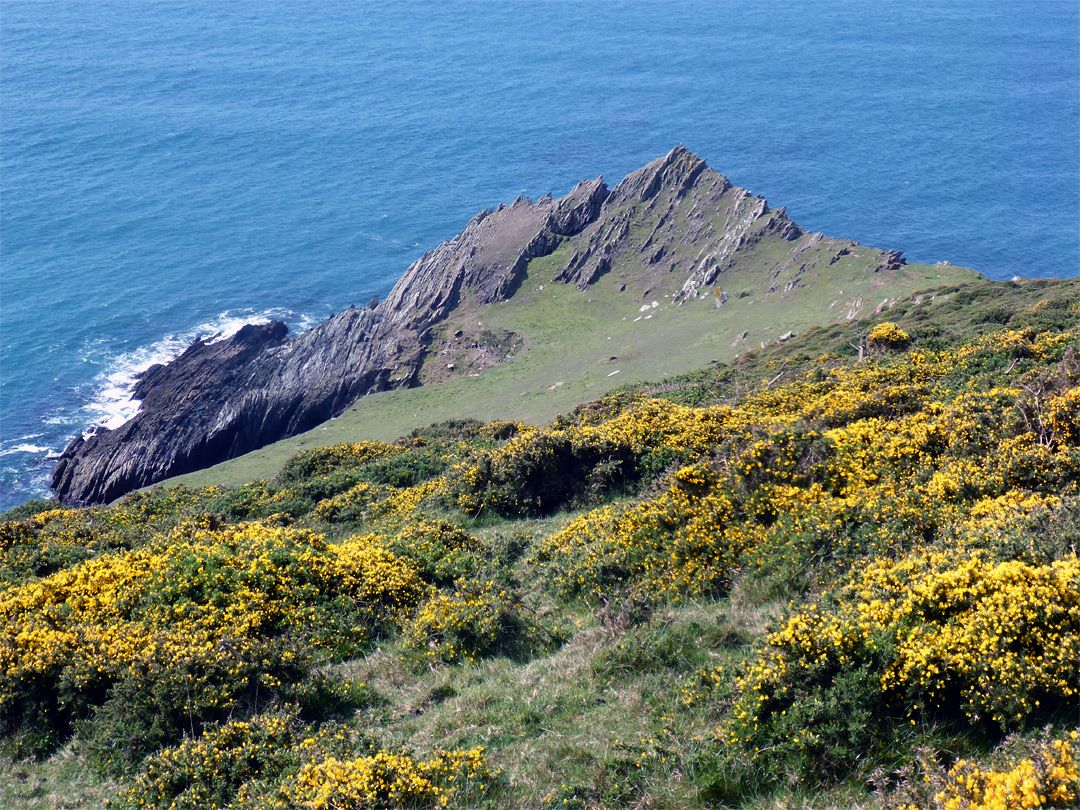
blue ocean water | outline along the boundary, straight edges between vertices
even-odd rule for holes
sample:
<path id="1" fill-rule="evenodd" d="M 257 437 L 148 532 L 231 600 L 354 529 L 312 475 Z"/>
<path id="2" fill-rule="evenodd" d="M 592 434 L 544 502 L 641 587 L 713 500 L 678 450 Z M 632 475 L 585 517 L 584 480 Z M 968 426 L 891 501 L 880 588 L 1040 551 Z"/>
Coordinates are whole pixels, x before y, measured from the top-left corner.
<path id="1" fill-rule="evenodd" d="M 1076 276 L 1080 270 L 1080 6 L 1074 2 L 985 0 L 865 2 L 369 2 L 96 0 L 92 2 L 0 2 L 0 510 L 46 492 L 51 457 L 87 426 L 131 415 L 126 391 L 136 370 L 179 352 L 193 337 L 227 330 L 246 320 L 275 316 L 300 329 L 350 304 L 385 294 L 413 258 L 456 233 L 477 210 L 525 195 L 563 194 L 579 180 L 602 173 L 612 182 L 682 142 L 735 182 L 784 206 L 802 227 L 905 252 L 914 261 L 947 260 L 994 276 Z"/>

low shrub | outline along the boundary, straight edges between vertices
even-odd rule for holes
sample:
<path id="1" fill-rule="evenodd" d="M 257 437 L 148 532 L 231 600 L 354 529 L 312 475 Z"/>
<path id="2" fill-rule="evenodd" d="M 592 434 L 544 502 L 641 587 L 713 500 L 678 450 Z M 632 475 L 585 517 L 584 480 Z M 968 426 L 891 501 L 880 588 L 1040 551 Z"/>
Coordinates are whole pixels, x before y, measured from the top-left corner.
<path id="1" fill-rule="evenodd" d="M 559 594 L 605 599 L 632 588 L 677 598 L 687 595 L 715 594 L 724 590 L 731 581 L 734 564 L 746 540 L 733 520 L 737 508 L 718 485 L 716 474 L 706 467 L 694 466 L 677 471 L 667 489 L 657 497 L 633 506 L 606 506 L 583 515 L 533 547 L 534 563 L 548 585 Z"/>
<path id="2" fill-rule="evenodd" d="M 289 695 L 314 663 L 359 653 L 380 629 L 401 622 L 427 594 L 427 587 L 411 567 L 377 543 L 359 541 L 333 547 L 309 532 L 254 523 L 214 529 L 188 524 L 138 549 L 100 556 L 39 580 L 34 580 L 0 593 L 0 715 L 5 733 L 46 723 L 62 737 L 75 719 L 90 718 L 91 735 L 122 752 L 112 764 L 124 768 L 147 751 L 236 711 L 255 712 L 266 701 Z"/>
<path id="3" fill-rule="evenodd" d="M 579 412 L 577 425 L 564 420 L 550 429 L 523 429 L 501 447 L 479 452 L 447 473 L 446 503 L 475 516 L 486 510 L 507 517 L 544 515 L 560 508 L 596 503 L 647 476 L 656 476 L 659 464 L 666 468 L 676 459 L 688 460 L 696 458 L 716 444 L 724 428 L 726 412 L 719 409 L 693 409 L 657 399 L 638 400 L 621 413 L 611 401 L 603 400 L 596 409 Z"/>
<path id="4" fill-rule="evenodd" d="M 516 595 L 509 589 L 491 581 L 470 580 L 459 582 L 452 593 L 437 593 L 426 602 L 404 628 L 405 647 L 425 661 L 448 663 L 464 661 L 475 664 L 480 658 L 497 654 L 512 654 L 526 649 L 535 633 L 521 617 L 521 606 Z"/>
<path id="5" fill-rule="evenodd" d="M 283 467 L 278 476 L 279 481 L 288 485 L 327 475 L 332 472 L 347 469 L 357 469 L 372 461 L 391 454 L 399 454 L 405 452 L 405 448 L 380 442 L 366 441 L 356 443 L 317 448 L 302 452 L 290 459 Z"/>
<path id="6" fill-rule="evenodd" d="M 1080 764 L 1076 751 L 1080 734 L 1076 729 L 1064 735 L 1055 735 L 1050 727 L 1036 737 L 1027 739 L 1013 734 L 984 760 L 958 759 L 946 769 L 932 750 L 924 748 L 916 751 L 916 765 L 908 765 L 900 770 L 898 783 L 894 787 L 884 773 L 875 774 L 883 810 L 1027 810 L 1031 808 L 1075 808 L 1080 800 Z"/>
<path id="7" fill-rule="evenodd" d="M 302 723 L 294 710 L 276 709 L 244 720 L 235 720 L 210 727 L 198 738 L 186 737 L 179 745 L 164 749 L 147 758 L 111 807 L 121 810 L 141 808 L 159 808 L 171 810 L 203 810 L 214 807 L 242 806 L 253 797 L 265 797 L 272 793 L 277 782 L 296 773 L 302 766 L 329 756 L 347 756 L 357 743 L 354 733 L 333 722 L 325 723 L 318 729 Z"/>
<path id="8" fill-rule="evenodd" d="M 911 342 L 910 336 L 893 322 L 885 321 L 874 326 L 867 334 L 867 343 L 872 350 L 886 351 L 891 350 L 900 350 L 906 348 Z"/>
<path id="9" fill-rule="evenodd" d="M 898 561 L 882 560 L 867 565 L 847 586 L 795 613 L 775 634 L 739 683 L 742 694 L 728 731 L 728 742 L 756 749 L 769 748 L 802 777 L 824 782 L 847 775 L 870 755 L 888 758 L 901 742 L 895 735 L 908 725 L 924 721 L 990 732 L 1028 727 L 1043 720 L 1070 716 L 1080 708 L 1080 591 L 1080 564 L 1075 557 L 1041 567 L 1015 561 L 995 563 L 976 553 L 957 560 L 956 555 L 925 552 Z"/>
<path id="10" fill-rule="evenodd" d="M 479 541 L 461 529 L 444 521 L 417 521 L 406 524 L 388 543 L 388 547 L 396 554 L 410 562 L 425 581 L 437 586 L 452 586 L 456 581 L 477 576 L 486 562 L 481 555 L 482 547 Z"/>
<path id="11" fill-rule="evenodd" d="M 414 487 L 402 489 L 366 482 L 362 482 L 342 493 L 319 503 L 313 514 L 317 519 L 328 523 L 365 522 L 372 524 L 382 521 L 399 522 L 412 516 L 420 506 L 423 501 L 441 488 L 441 481 L 437 479 Z"/>
<path id="12" fill-rule="evenodd" d="M 366 465 L 360 473 L 365 479 L 377 484 L 382 484 L 398 488 L 414 487 L 444 473 L 451 464 L 451 459 L 442 444 L 430 448 L 414 449 L 404 454 L 388 454 Z"/>
<path id="13" fill-rule="evenodd" d="M 293 810 L 330 807 L 340 810 L 378 810 L 397 807 L 429 807 L 466 806 L 482 796 L 495 777 L 487 762 L 483 748 L 436 753 L 428 760 L 416 760 L 409 756 L 382 751 L 352 759 L 328 758 L 321 762 L 304 765 L 293 779 L 283 785 L 270 807 Z"/>

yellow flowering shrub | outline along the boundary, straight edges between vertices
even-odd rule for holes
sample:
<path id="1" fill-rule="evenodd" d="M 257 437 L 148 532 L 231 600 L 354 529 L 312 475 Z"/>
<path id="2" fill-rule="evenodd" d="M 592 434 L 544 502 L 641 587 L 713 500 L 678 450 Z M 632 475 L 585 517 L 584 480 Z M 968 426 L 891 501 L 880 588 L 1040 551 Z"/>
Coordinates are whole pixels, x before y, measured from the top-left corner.
<path id="1" fill-rule="evenodd" d="M 259 808 L 277 810 L 333 808 L 443 807 L 480 798 L 496 775 L 491 771 L 483 748 L 437 752 L 426 760 L 378 749 L 371 740 L 358 740 L 356 732 L 334 722 L 315 727 L 301 723 L 293 707 L 213 726 L 198 739 L 189 738 L 148 758 L 111 807 L 127 809 L 146 807 L 173 810 L 204 810 L 208 808 Z"/>
<path id="2" fill-rule="evenodd" d="M 440 586 L 452 586 L 457 580 L 475 576 L 485 564 L 480 542 L 460 528 L 442 520 L 433 521 L 415 520 L 407 523 L 388 541 L 388 546 L 393 552 L 411 563 L 425 581 Z"/>
<path id="3" fill-rule="evenodd" d="M 438 753 L 428 760 L 415 760 L 408 756 L 380 751 L 373 755 L 344 760 L 331 757 L 320 763 L 304 765 L 294 779 L 284 785 L 274 806 L 299 810 L 369 810 L 398 807 L 447 807 L 453 802 L 480 795 L 493 777 L 482 748 Z"/>
<path id="4" fill-rule="evenodd" d="M 1050 706 L 1079 703 L 1080 674 L 1080 562 L 1076 557 L 1037 567 L 1016 560 L 994 564 L 976 555 L 959 562 L 942 555 L 928 555 L 894 565 L 886 561 L 867 567 L 859 586 L 859 610 L 861 627 L 890 631 L 897 627 L 895 659 L 881 678 L 883 690 L 905 693 L 929 706 L 945 706 L 958 694 L 967 717 L 986 716 L 1005 727 L 1022 723 L 1045 703 Z"/>
<path id="5" fill-rule="evenodd" d="M 883 810 L 1030 810 L 1034 808 L 1075 808 L 1080 802 L 1080 766 L 1076 751 L 1080 733 L 1075 730 L 1063 735 L 1056 735 L 1048 728 L 1033 739 L 1024 739 L 1012 734 L 986 758 L 959 758 L 947 769 L 941 765 L 936 754 L 930 749 L 919 749 L 916 753 L 917 768 L 911 765 L 904 766 L 898 773 L 901 778 L 893 790 L 884 793 Z"/>
<path id="6" fill-rule="evenodd" d="M 980 554 L 924 552 L 895 561 L 885 559 L 870 563 L 833 597 L 796 612 L 769 640 L 738 685 L 743 694 L 727 734 L 730 742 L 758 746 L 763 739 L 783 739 L 781 746 L 810 760 L 842 754 L 846 745 L 867 750 L 881 745 L 884 732 L 921 718 L 1022 729 L 1038 718 L 1080 706 L 1080 563 L 1075 556 L 1042 567 L 1015 561 L 995 563 Z"/>
<path id="7" fill-rule="evenodd" d="M 148 492 L 131 493 L 117 506 L 79 509 L 62 507 L 40 512 L 22 520 L 0 521 L 0 582 L 13 583 L 35 576 L 44 576 L 107 551 L 136 547 L 143 544 L 158 533 L 168 531 L 180 520 L 208 520 L 202 513 L 221 493 L 218 487 L 191 489 L 176 487 Z"/>
<path id="8" fill-rule="evenodd" d="M 440 478 L 413 487 L 399 488 L 367 482 L 362 482 L 340 494 L 320 502 L 314 511 L 315 518 L 329 523 L 350 521 L 357 522 L 400 521 L 413 515 L 420 507 L 423 501 L 443 486 Z"/>
<path id="9" fill-rule="evenodd" d="M 997 362 L 1003 350 L 1033 359 L 1064 356 L 1063 348 L 1078 335 L 1055 341 L 1030 333 L 1009 332 L 1000 342 L 981 338 L 959 350 L 894 357 L 833 368 L 753 391 L 737 406 L 707 409 L 655 406 L 653 401 L 633 402 L 620 414 L 604 408 L 584 411 L 579 424 L 560 429 L 565 436 L 605 431 L 633 455 L 650 442 L 635 431 L 643 425 L 660 425 L 654 445 L 666 443 L 690 454 L 712 452 L 707 492 L 695 493 L 675 480 L 668 490 L 632 506 L 609 505 L 587 514 L 535 547 L 535 559 L 557 592 L 596 595 L 616 584 L 678 593 L 701 593 L 747 571 L 783 587 L 841 575 L 856 558 L 878 555 L 899 556 L 916 547 L 958 538 L 1005 556 L 1014 553 L 1028 515 L 1078 493 L 1080 454 L 1064 403 L 1057 418 L 1061 440 L 1051 447 L 1019 419 L 1020 387 L 985 386 L 972 376 L 981 363 Z M 477 483 L 463 506 L 481 510 L 488 474 L 469 468 Z M 534 430 L 496 452 L 511 455 L 546 433 Z M 511 514 L 521 505 L 521 493 L 507 486 Z M 698 446 L 668 420 L 692 426 L 690 435 L 704 438 Z M 1075 387 L 1049 402 L 1075 401 Z M 1000 498 L 1017 508 L 988 510 Z M 688 415 L 696 410 L 706 418 L 695 422 Z"/>
<path id="10" fill-rule="evenodd" d="M 1044 564 L 1061 557 L 1068 549 L 1065 536 L 1055 542 L 1051 525 L 1063 530 L 1071 515 L 1080 516 L 1080 505 L 1075 497 L 1063 498 L 1057 495 L 1011 489 L 1006 494 L 978 499 L 960 519 L 951 525 L 952 543 L 966 548 L 989 550 L 997 556 L 1032 563 Z"/>
<path id="11" fill-rule="evenodd" d="M 304 730 L 294 714 L 280 710 L 254 716 L 249 720 L 236 720 L 211 728 L 198 739 L 186 738 L 177 746 L 164 749 L 147 758 L 136 776 L 111 806 L 117 808 L 167 808 L 171 810 L 204 810 L 211 807 L 226 807 L 246 785 L 276 778 L 284 769 L 301 765 L 300 744 Z"/>
<path id="12" fill-rule="evenodd" d="M 641 399 L 616 414 L 599 418 L 586 412 L 579 423 L 559 427 L 522 429 L 501 447 L 477 452 L 473 458 L 455 466 L 448 477 L 448 495 L 452 504 L 465 513 L 477 514 L 486 509 L 507 516 L 541 514 L 579 500 L 584 502 L 641 477 L 640 463 L 647 454 L 665 451 L 673 458 L 698 456 L 720 441 L 728 410 L 721 408 L 689 408 L 659 399 Z"/>
<path id="13" fill-rule="evenodd" d="M 910 336 L 893 322 L 885 321 L 874 326 L 867 334 L 867 342 L 871 348 L 880 350 L 905 348 L 910 342 Z"/>
<path id="14" fill-rule="evenodd" d="M 1071 444 L 1075 445 L 1080 437 L 1080 388 L 1071 388 L 1062 394 L 1051 396 L 1045 407 L 1045 421 L 1048 431 L 1047 441 L 1052 444 Z"/>
<path id="15" fill-rule="evenodd" d="M 977 764 L 963 759 L 957 761 L 949 770 L 946 786 L 934 797 L 941 810 L 1027 810 L 1031 808 L 1074 808 L 1080 799 L 1080 774 L 1072 741 L 1054 740 L 1049 747 L 1042 750 L 1035 757 L 1022 759 L 1010 768 L 1000 770 L 980 768 Z"/>
<path id="16" fill-rule="evenodd" d="M 138 549 L 104 555 L 0 593 L 0 712 L 6 725 L 48 720 L 58 728 L 93 705 L 118 697 L 121 686 L 134 706 L 141 694 L 175 732 L 193 721 L 219 718 L 239 700 L 267 699 L 301 681 L 311 661 L 360 651 L 379 623 L 400 621 L 428 592 L 414 570 L 379 544 L 362 540 L 332 548 L 311 532 L 253 523 L 218 529 L 186 525 Z"/>
<path id="17" fill-rule="evenodd" d="M 355 468 L 380 458 L 406 452 L 405 447 L 373 441 L 364 441 L 359 443 L 343 444 L 313 449 L 299 453 L 287 462 L 279 474 L 279 480 L 285 483 L 291 483 L 327 474 L 342 468 Z"/>
<path id="18" fill-rule="evenodd" d="M 363 536 L 329 548 L 336 558 L 340 579 L 340 588 L 363 612 L 379 621 L 387 621 L 399 626 L 429 592 L 429 587 L 423 582 L 416 568 L 387 548 L 383 540 L 374 536 Z"/>
<path id="19" fill-rule="evenodd" d="M 671 485 L 659 496 L 631 507 L 608 506 L 589 512 L 534 547 L 535 566 L 559 593 L 602 597 L 608 590 L 631 585 L 677 597 L 715 592 L 730 582 L 733 564 L 745 544 L 744 534 L 733 521 L 736 506 L 718 485 L 716 475 L 705 466 L 685 467 L 674 474 Z"/>
<path id="20" fill-rule="evenodd" d="M 404 628 L 405 646 L 429 661 L 446 662 L 466 661 L 474 664 L 483 656 L 510 651 L 515 644 L 526 642 L 530 630 L 520 616 L 520 604 L 515 593 L 496 582 L 474 579 L 459 582 L 451 593 L 437 592 L 422 606 Z"/>
<path id="21" fill-rule="evenodd" d="M 35 576 L 46 575 L 64 567 L 92 557 L 102 546 L 85 510 L 63 508 L 42 512 L 20 521 L 4 521 L 0 525 L 0 581 L 13 583 Z"/>

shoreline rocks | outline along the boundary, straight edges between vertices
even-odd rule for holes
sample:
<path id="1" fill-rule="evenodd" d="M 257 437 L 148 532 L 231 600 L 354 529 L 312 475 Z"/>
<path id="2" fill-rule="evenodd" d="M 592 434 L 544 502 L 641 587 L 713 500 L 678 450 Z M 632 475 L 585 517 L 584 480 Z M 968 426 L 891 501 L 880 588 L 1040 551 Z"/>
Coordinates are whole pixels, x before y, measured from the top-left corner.
<path id="1" fill-rule="evenodd" d="M 419 371 L 427 351 L 440 352 L 431 327 L 462 307 L 471 310 L 513 297 L 524 279 L 530 262 L 567 245 L 567 261 L 541 282 L 571 284 L 584 290 L 608 273 L 616 272 L 623 291 L 640 295 L 679 280 L 671 295 L 674 305 L 710 293 L 722 273 L 733 275 L 749 265 L 770 273 L 773 293 L 786 281 L 788 293 L 807 268 L 838 261 L 855 243 L 805 233 L 780 210 L 770 210 L 765 200 L 735 186 L 682 146 L 632 173 L 610 191 L 602 177 L 581 182 L 563 198 L 524 199 L 479 212 L 456 237 L 425 253 L 408 268 L 383 302 L 374 297 L 364 309 L 349 308 L 293 339 L 282 322 L 247 326 L 226 340 L 197 341 L 170 363 L 148 369 L 134 388 L 142 407 L 134 417 L 115 430 L 102 428 L 74 439 L 56 463 L 51 482 L 57 500 L 70 505 L 107 503 L 133 490 L 224 461 L 308 430 L 340 414 L 365 394 L 420 385 Z M 904 263 L 899 254 L 868 250 L 872 272 L 895 270 Z M 784 246 L 781 260 L 758 250 L 765 243 Z"/>

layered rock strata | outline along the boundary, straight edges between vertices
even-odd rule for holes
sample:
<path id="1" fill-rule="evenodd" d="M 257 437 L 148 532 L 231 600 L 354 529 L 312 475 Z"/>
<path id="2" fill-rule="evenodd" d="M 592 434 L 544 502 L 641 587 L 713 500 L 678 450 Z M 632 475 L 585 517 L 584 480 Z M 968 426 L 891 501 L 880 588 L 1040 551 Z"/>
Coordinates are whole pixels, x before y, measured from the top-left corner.
<path id="1" fill-rule="evenodd" d="M 680 282 L 676 296 L 684 300 L 706 294 L 722 275 L 750 261 L 768 272 L 772 289 L 794 287 L 807 267 L 837 260 L 856 244 L 806 233 L 763 200 L 732 184 L 684 148 L 680 147 L 632 174 L 610 191 L 601 178 L 580 183 L 562 199 L 519 200 L 477 214 L 457 237 L 426 253 L 409 267 L 384 301 L 364 310 L 350 308 L 296 338 L 287 338 L 285 324 L 248 325 L 226 340 L 196 342 L 177 358 L 142 375 L 133 396 L 142 401 L 137 415 L 114 431 L 100 428 L 72 441 L 53 471 L 52 486 L 60 502 L 77 505 L 109 502 L 134 489 L 223 461 L 309 429 L 342 412 L 358 398 L 372 392 L 416 385 L 432 327 L 460 307 L 476 307 L 511 298 L 525 277 L 530 262 L 566 245 L 565 259 L 550 279 L 585 289 L 613 270 L 646 293 L 659 279 L 675 272 Z M 888 269 L 902 263 L 899 254 L 877 253 L 875 269 Z M 761 245 L 783 243 L 782 251 L 762 252 Z"/>

